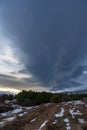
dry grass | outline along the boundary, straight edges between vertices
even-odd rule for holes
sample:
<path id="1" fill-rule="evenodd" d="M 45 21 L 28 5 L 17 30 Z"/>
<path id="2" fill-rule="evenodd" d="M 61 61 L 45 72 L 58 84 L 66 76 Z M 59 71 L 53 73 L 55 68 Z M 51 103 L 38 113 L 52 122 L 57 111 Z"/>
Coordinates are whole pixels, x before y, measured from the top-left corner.
<path id="1" fill-rule="evenodd" d="M 65 118 L 68 118 L 69 120 L 70 125 L 72 129 L 70 130 L 87 130 L 87 107 L 86 109 L 85 105 L 78 105 L 76 108 L 76 110 L 78 110 L 82 113 L 84 114 L 82 115 L 76 115 L 74 119 L 72 117 L 69 112 L 70 109 L 75 107 L 73 106 L 68 105 L 64 105 L 61 103 L 57 104 L 50 104 L 49 106 L 45 106 L 44 104 L 39 107 L 38 108 L 31 111 L 29 110 L 28 114 L 22 117 L 17 117 L 15 121 L 11 122 L 7 122 L 7 123 L 4 127 L 0 128 L 0 130 L 36 130 L 40 128 L 41 124 L 43 124 L 43 122 L 47 120 L 48 121 L 46 125 L 41 129 L 44 130 L 66 130 L 66 123 L 64 121 Z M 55 117 L 55 113 L 59 113 L 60 112 L 62 107 L 63 107 L 65 111 L 63 116 L 58 118 Z M 78 119 L 80 118 L 85 120 L 85 123 L 83 124 L 79 123 Z M 35 118 L 37 118 L 35 122 L 31 123 L 30 121 Z M 52 123 L 56 120 L 57 120 L 57 123 L 55 124 Z"/>

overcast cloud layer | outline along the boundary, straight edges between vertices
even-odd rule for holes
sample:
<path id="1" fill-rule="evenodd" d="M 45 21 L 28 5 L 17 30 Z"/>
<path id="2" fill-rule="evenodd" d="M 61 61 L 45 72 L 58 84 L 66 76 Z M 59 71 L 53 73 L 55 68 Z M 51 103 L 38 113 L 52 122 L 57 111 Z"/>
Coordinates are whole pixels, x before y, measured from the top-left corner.
<path id="1" fill-rule="evenodd" d="M 62 90 L 71 90 L 71 88 L 74 90 L 87 89 L 87 4 L 86 0 L 54 0 L 56 1 L 50 0 L 1 0 L 0 5 L 0 34 L 5 38 L 10 39 L 10 46 L 14 51 L 15 55 L 15 59 L 18 58 L 18 64 L 23 67 L 17 70 L 15 76 L 10 74 L 9 71 L 10 76 L 17 78 L 15 79 L 6 77 L 4 73 L 3 78 L 1 81 L 2 75 L 0 75 L 0 81 L 4 86 L 4 79 L 9 81 L 5 83 L 5 87 L 9 82 L 9 86 L 14 88 L 26 86 L 24 87 L 29 88 L 35 87 L 38 88 L 42 86 L 49 90 L 53 91 Z M 22 77 L 18 80 L 17 74 L 19 74 L 22 73 Z M 4 41 L 3 48 L 7 45 Z"/>

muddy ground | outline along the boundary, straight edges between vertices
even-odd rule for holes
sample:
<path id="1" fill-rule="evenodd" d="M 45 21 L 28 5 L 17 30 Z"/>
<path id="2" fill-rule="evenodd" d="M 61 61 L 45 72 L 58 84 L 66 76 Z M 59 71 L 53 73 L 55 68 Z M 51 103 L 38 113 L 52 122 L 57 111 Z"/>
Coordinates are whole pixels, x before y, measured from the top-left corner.
<path id="1" fill-rule="evenodd" d="M 4 120 L 5 121 L 3 125 L 1 125 L 0 130 L 76 130 L 74 129 L 81 130 L 87 130 L 87 99 L 84 99 L 80 101 L 76 101 L 64 102 L 55 104 L 55 103 L 42 104 L 39 106 L 33 107 L 30 109 L 23 108 L 23 111 L 19 111 L 18 113 L 10 114 L 5 116 L 1 116 L 0 118 L 1 124 Z M 12 120 L 11 120 L 14 116 L 15 118 Z M 6 120 L 7 119 L 9 120 Z"/>

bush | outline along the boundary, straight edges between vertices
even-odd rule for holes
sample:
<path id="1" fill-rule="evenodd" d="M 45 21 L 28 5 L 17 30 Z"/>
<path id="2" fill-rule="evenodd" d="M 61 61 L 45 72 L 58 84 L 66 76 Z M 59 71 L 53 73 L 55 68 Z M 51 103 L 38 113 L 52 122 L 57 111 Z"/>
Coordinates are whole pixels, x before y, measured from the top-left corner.
<path id="1" fill-rule="evenodd" d="M 38 105 L 42 103 L 49 103 L 50 102 L 50 98 L 51 98 L 53 94 L 52 93 L 42 92 L 36 92 L 29 90 L 31 91 L 26 91 L 24 90 L 18 94 L 17 95 L 16 97 L 19 104 L 26 106 Z"/>
<path id="2" fill-rule="evenodd" d="M 51 102 L 57 103 L 61 101 L 61 96 L 57 94 L 53 95 L 51 98 Z"/>

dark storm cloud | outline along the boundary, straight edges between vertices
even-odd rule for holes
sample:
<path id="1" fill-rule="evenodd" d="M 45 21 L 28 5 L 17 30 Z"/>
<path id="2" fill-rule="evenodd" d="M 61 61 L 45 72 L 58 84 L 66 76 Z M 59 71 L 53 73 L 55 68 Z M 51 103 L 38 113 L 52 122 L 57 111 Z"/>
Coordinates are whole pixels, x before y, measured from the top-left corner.
<path id="1" fill-rule="evenodd" d="M 18 87 L 22 85 L 21 81 L 14 77 L 8 75 L 4 75 L 0 74 L 0 86 L 4 86 L 13 87 Z"/>
<path id="2" fill-rule="evenodd" d="M 0 73 L 0 78 L 4 78 L 11 79 L 15 79 L 15 77 L 7 75 L 1 74 Z"/>
<path id="3" fill-rule="evenodd" d="M 43 0 L 45 1 L 37 0 L 19 0 L 11 1 L 13 0 L 10 0 L 2 2 L 0 9 L 0 16 L 2 20 L 1 21 L 5 34 L 6 35 L 14 41 L 14 46 L 20 48 L 20 51 L 24 53 L 21 57 L 24 64 L 25 62 L 26 70 L 31 73 L 34 78 L 40 83 L 45 86 L 50 86 L 54 88 L 56 84 L 57 88 L 57 89 L 64 88 L 70 87 L 72 86 L 76 87 L 77 86 L 79 87 L 78 78 L 82 76 L 83 75 L 83 71 L 87 71 L 87 66 L 84 67 L 84 61 L 86 57 L 87 53 L 87 3 L 86 1 L 78 0 L 66 0 L 68 1 L 62 0 L 61 1 L 55 0 L 56 1 L 49 0 L 51 1 Z M 76 80 L 75 81 L 72 82 L 72 80 Z"/>
<path id="4" fill-rule="evenodd" d="M 50 89 L 50 91 L 57 91 L 59 86 L 59 90 L 63 91 L 64 90 L 66 89 L 68 92 L 68 88 L 70 91 L 69 87 L 70 88 L 78 88 L 77 90 L 79 90 L 79 88 L 78 87 L 82 86 L 83 85 L 79 82 L 75 81 L 72 81 L 68 82 L 63 82 L 59 84 L 58 85 L 53 87 L 53 88 Z M 73 89 L 70 90 L 72 91 L 73 91 Z"/>
<path id="5" fill-rule="evenodd" d="M 40 85 L 37 81 L 36 83 L 31 77 L 30 79 L 26 78 L 19 79 L 15 77 L 7 75 L 1 74 L 0 75 L 0 86 L 13 88 L 21 90 L 24 89 L 30 90 L 29 89 L 30 86 L 32 88 L 37 87 L 35 88 L 40 87 Z"/>

